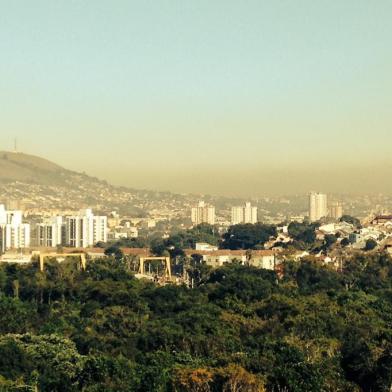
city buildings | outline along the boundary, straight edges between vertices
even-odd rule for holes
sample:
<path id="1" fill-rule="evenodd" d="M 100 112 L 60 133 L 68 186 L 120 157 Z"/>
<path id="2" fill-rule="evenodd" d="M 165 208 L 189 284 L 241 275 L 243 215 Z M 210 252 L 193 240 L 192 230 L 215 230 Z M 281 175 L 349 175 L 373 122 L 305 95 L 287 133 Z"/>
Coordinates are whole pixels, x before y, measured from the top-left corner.
<path id="1" fill-rule="evenodd" d="M 25 248 L 30 246 L 30 225 L 26 223 L 23 223 L 23 216 L 22 211 L 10 211 L 6 210 L 4 205 L 0 205 L 0 253 L 3 253 L 7 250 L 12 249 L 16 249 Z"/>
<path id="2" fill-rule="evenodd" d="M 253 206 L 252 206 L 250 202 L 246 202 L 244 206 L 238 206 L 232 207 L 231 214 L 231 224 L 234 225 L 244 223 L 249 223 L 253 224 L 257 223 L 258 219 L 257 207 Z"/>
<path id="3" fill-rule="evenodd" d="M 317 221 L 324 217 L 328 216 L 327 195 L 325 194 L 312 192 L 309 196 L 309 218 L 311 222 Z"/>
<path id="4" fill-rule="evenodd" d="M 194 207 L 191 208 L 191 218 L 192 222 L 194 225 L 198 225 L 202 223 L 206 223 L 212 225 L 216 224 L 215 223 L 215 207 L 207 204 L 203 201 L 199 201 L 198 205 Z"/>
<path id="5" fill-rule="evenodd" d="M 99 242 L 107 242 L 107 216 L 95 216 L 90 208 L 85 210 L 81 210 L 78 215 L 65 217 L 65 241 L 67 246 L 85 248 L 90 247 Z"/>
<path id="6" fill-rule="evenodd" d="M 41 247 L 50 247 L 65 246 L 83 248 L 91 247 L 100 242 L 106 242 L 108 235 L 108 224 L 106 216 L 95 216 L 90 208 L 85 210 L 81 210 L 78 214 L 69 216 L 56 216 L 44 219 L 44 221 L 37 224 L 37 245 Z"/>
<path id="7" fill-rule="evenodd" d="M 330 211 L 329 216 L 334 219 L 338 220 L 339 219 L 343 216 L 343 204 L 340 202 L 333 202 L 330 204 L 329 213 Z"/>

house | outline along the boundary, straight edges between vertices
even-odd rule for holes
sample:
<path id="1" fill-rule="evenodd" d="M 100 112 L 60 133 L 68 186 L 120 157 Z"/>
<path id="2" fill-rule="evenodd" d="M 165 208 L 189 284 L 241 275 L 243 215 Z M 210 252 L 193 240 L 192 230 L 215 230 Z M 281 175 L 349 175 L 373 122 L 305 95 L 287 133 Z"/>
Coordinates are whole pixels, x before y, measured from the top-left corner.
<path id="1" fill-rule="evenodd" d="M 272 250 L 224 250 L 202 251 L 197 251 L 189 249 L 185 251 L 186 255 L 190 257 L 194 254 L 199 254 L 206 265 L 216 268 L 221 267 L 226 264 L 235 263 L 273 270 L 277 262 L 276 256 L 277 252 Z"/>
<path id="2" fill-rule="evenodd" d="M 246 263 L 251 266 L 252 266 L 265 269 L 274 270 L 277 263 L 277 261 L 276 252 L 271 250 L 253 250 L 249 252 L 248 253 L 248 259 Z"/>
<path id="3" fill-rule="evenodd" d="M 196 251 L 217 251 L 218 249 L 218 247 L 204 242 L 197 242 L 195 246 Z"/>

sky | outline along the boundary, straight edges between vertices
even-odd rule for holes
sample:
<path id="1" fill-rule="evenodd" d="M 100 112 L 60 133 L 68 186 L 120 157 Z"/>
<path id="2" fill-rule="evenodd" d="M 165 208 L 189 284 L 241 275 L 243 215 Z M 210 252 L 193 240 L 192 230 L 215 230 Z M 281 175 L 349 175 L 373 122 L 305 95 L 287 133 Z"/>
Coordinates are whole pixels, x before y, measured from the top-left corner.
<path id="1" fill-rule="evenodd" d="M 21 151 L 50 159 L 67 168 L 104 178 L 113 183 L 139 188 L 228 195 L 255 196 L 276 193 L 300 193 L 311 189 L 329 192 L 367 191 L 392 191 L 386 179 L 391 172 L 392 120 L 392 2 L 388 0 L 279 0 L 275 1 L 189 0 L 127 0 L 0 0 L 0 150 L 11 150 L 16 137 Z"/>

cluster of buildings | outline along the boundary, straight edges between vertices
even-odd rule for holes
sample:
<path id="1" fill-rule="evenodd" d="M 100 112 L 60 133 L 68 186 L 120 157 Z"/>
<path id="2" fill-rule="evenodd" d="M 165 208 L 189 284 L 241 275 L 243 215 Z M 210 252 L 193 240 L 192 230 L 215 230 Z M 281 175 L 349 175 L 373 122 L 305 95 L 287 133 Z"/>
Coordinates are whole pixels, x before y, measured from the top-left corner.
<path id="1" fill-rule="evenodd" d="M 49 247 L 66 246 L 78 248 L 84 248 L 91 247 L 100 242 L 107 242 L 108 232 L 107 216 L 95 216 L 91 209 L 81 210 L 78 214 L 71 216 L 55 216 L 47 219 L 43 222 L 37 224 L 38 247 Z"/>
<path id="2" fill-rule="evenodd" d="M 202 201 L 198 201 L 200 202 L 195 206 L 191 208 L 191 220 L 194 225 L 198 225 L 204 223 L 211 224 L 209 225 L 214 225 L 215 223 L 215 207 Z"/>
<path id="3" fill-rule="evenodd" d="M 310 222 L 315 222 L 325 218 L 329 218 L 339 220 L 343 215 L 343 203 L 339 201 L 333 201 L 328 204 L 328 195 L 321 193 L 311 192 L 309 196 L 309 209 L 308 214 Z M 244 205 L 231 207 L 231 217 L 230 224 L 233 225 L 251 223 L 249 224 L 254 224 L 258 222 L 258 210 L 257 206 L 253 206 L 250 202 L 246 202 Z M 199 201 L 199 203 L 191 208 L 191 218 L 192 224 L 197 225 L 202 223 L 206 223 L 212 225 L 216 224 L 215 208 L 214 206 L 203 201 Z M 303 220 L 302 216 L 297 220 Z M 281 220 L 285 220 L 283 216 Z"/>
<path id="4" fill-rule="evenodd" d="M 254 224 L 258 222 L 258 210 L 256 206 L 252 206 L 250 202 L 246 202 L 244 206 L 238 206 L 232 207 L 231 212 L 231 224 L 233 225 L 247 223 Z"/>
<path id="5" fill-rule="evenodd" d="M 256 206 L 252 206 L 250 202 L 246 202 L 244 206 L 233 206 L 231 210 L 231 225 L 242 224 L 247 223 L 254 224 L 258 222 L 258 209 Z M 200 200 L 197 205 L 191 208 L 191 218 L 192 224 L 197 225 L 204 223 L 214 225 L 216 221 L 215 214 L 215 207 Z"/>
<path id="6" fill-rule="evenodd" d="M 329 204 L 327 195 L 322 193 L 311 192 L 309 196 L 309 218 L 311 222 L 319 221 L 319 220 L 324 218 L 329 217 L 333 219 L 340 219 L 343 215 L 343 205 L 340 201 L 335 201 Z"/>
<path id="7" fill-rule="evenodd" d="M 63 246 L 79 248 L 85 248 L 94 246 L 97 242 L 106 242 L 108 237 L 108 225 L 106 216 L 95 216 L 91 209 L 81 210 L 77 214 L 68 216 L 55 216 L 45 219 L 34 227 L 37 238 L 32 239 L 32 231 L 31 224 L 24 222 L 23 212 L 19 210 L 7 210 L 4 205 L 0 205 L 0 254 L 12 249 L 18 249 L 29 248 L 33 242 L 36 246 L 48 248 Z"/>

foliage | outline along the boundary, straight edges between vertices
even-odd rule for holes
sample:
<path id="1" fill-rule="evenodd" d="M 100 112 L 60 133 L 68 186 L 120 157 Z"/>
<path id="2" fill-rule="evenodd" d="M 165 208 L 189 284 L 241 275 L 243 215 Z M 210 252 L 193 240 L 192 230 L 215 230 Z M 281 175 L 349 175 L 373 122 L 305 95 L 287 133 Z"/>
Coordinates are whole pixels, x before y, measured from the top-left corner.
<path id="1" fill-rule="evenodd" d="M 318 223 L 309 223 L 291 222 L 288 227 L 288 232 L 290 236 L 295 240 L 293 241 L 301 242 L 307 245 L 310 245 L 314 243 L 316 239 L 316 235 L 315 231 L 318 226 Z"/>
<path id="2" fill-rule="evenodd" d="M 36 264 L 24 266 L 0 265 L 1 284 L 0 307 L 0 391 L 31 390 L 60 392 L 76 391 L 99 392 L 103 391 L 158 392 L 204 391 L 213 392 L 295 392 L 342 391 L 361 392 L 390 391 L 392 382 L 392 260 L 388 255 L 372 252 L 359 254 L 345 260 L 341 272 L 322 265 L 313 257 L 297 263 L 290 260 L 283 267 L 284 275 L 280 280 L 274 272 L 240 265 L 229 265 L 213 271 L 206 269 L 194 289 L 171 285 L 160 287 L 146 281 L 135 279 L 124 261 L 112 257 L 88 263 L 86 271 L 78 270 L 76 261 L 62 262 L 48 261 L 45 273 L 39 272 Z M 300 237 L 309 229 L 307 225 L 296 228 Z"/>
<path id="3" fill-rule="evenodd" d="M 366 251 L 370 251 L 376 248 L 378 244 L 376 240 L 370 238 L 366 241 L 364 250 Z"/>
<path id="4" fill-rule="evenodd" d="M 222 248 L 235 250 L 238 249 L 255 249 L 258 247 L 263 248 L 264 243 L 268 241 L 272 236 L 277 236 L 277 231 L 276 226 L 272 225 L 267 225 L 259 223 L 255 224 L 241 224 L 235 225 L 230 227 L 227 233 L 223 237 L 222 245 L 221 243 Z"/>

